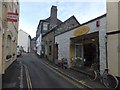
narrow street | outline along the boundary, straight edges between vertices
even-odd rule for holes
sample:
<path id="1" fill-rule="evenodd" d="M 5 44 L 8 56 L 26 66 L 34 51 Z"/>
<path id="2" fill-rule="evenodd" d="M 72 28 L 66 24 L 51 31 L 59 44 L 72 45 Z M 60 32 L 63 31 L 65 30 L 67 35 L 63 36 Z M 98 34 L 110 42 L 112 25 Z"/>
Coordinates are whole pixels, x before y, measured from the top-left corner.
<path id="1" fill-rule="evenodd" d="M 26 89 L 31 90 L 35 88 L 40 89 L 48 88 L 63 89 L 76 89 L 95 90 L 100 89 L 109 90 L 120 90 L 120 28 L 120 0 L 98 0 L 91 2 L 88 0 L 53 0 L 51 3 L 51 0 L 46 0 L 43 3 L 42 0 L 0 0 L 0 62 L 0 90 L 7 89 Z"/>
<path id="2" fill-rule="evenodd" d="M 29 86 L 27 80 L 25 80 L 29 77 L 27 75 L 26 79 L 25 76 L 26 70 L 30 76 L 30 78 L 29 82 L 31 82 L 30 88 L 77 88 L 77 87 L 62 77 L 58 74 L 49 69 L 43 62 L 42 59 L 40 59 L 35 55 L 31 53 L 29 54 L 24 55 L 21 57 L 17 59 L 23 62 L 22 63 L 24 67 L 23 72 L 24 70 L 23 75 L 24 75 L 23 82 L 24 83 L 23 87 L 26 88 Z M 27 70 L 28 68 L 28 72 Z"/>

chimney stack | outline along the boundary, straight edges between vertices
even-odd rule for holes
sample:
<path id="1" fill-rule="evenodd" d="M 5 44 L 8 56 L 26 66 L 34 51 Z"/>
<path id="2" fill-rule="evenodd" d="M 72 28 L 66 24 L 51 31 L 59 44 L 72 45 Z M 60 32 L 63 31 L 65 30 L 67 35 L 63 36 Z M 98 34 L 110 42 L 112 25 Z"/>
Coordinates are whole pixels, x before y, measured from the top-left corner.
<path id="1" fill-rule="evenodd" d="M 51 7 L 50 20 L 50 29 L 51 29 L 55 26 L 57 25 L 57 6 L 53 6 Z"/>

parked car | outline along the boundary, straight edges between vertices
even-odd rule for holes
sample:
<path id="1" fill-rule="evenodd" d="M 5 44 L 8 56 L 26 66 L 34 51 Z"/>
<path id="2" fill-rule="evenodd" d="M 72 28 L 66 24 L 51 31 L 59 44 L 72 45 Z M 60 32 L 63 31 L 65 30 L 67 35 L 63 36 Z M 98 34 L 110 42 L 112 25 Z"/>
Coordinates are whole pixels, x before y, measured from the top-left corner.
<path id="1" fill-rule="evenodd" d="M 22 55 L 22 51 L 20 46 L 17 46 L 17 57 L 18 57 Z"/>

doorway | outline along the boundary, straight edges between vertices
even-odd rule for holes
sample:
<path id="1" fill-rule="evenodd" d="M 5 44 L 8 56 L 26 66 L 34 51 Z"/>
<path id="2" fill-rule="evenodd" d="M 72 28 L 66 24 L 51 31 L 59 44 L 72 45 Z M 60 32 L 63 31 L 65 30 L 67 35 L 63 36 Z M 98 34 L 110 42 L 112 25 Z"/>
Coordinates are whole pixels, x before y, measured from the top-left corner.
<path id="1" fill-rule="evenodd" d="M 92 64 L 95 63 L 99 63 L 98 56 L 98 47 L 96 46 L 99 46 L 94 43 L 87 43 L 89 44 L 84 44 L 84 60 L 85 58 L 84 66 L 91 67 Z"/>

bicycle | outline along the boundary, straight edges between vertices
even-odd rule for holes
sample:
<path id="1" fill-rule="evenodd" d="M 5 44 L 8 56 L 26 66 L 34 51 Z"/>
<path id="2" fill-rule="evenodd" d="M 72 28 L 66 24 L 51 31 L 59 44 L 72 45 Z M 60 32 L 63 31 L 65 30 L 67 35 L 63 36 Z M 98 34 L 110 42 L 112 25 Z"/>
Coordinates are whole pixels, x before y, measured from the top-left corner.
<path id="1" fill-rule="evenodd" d="M 102 82 L 100 83 L 103 83 L 104 86 L 108 88 L 115 89 L 118 87 L 119 83 L 118 79 L 113 75 L 108 73 L 109 69 L 107 68 L 105 69 L 102 75 L 101 76 L 99 72 L 96 68 L 97 64 L 92 64 L 90 70 L 89 69 L 87 77 L 92 81 L 94 81 L 98 79 Z"/>
<path id="2" fill-rule="evenodd" d="M 76 57 L 74 60 L 72 57 L 72 65 L 73 67 L 77 67 L 82 68 L 84 65 L 83 66 L 84 62 L 80 57 Z"/>

